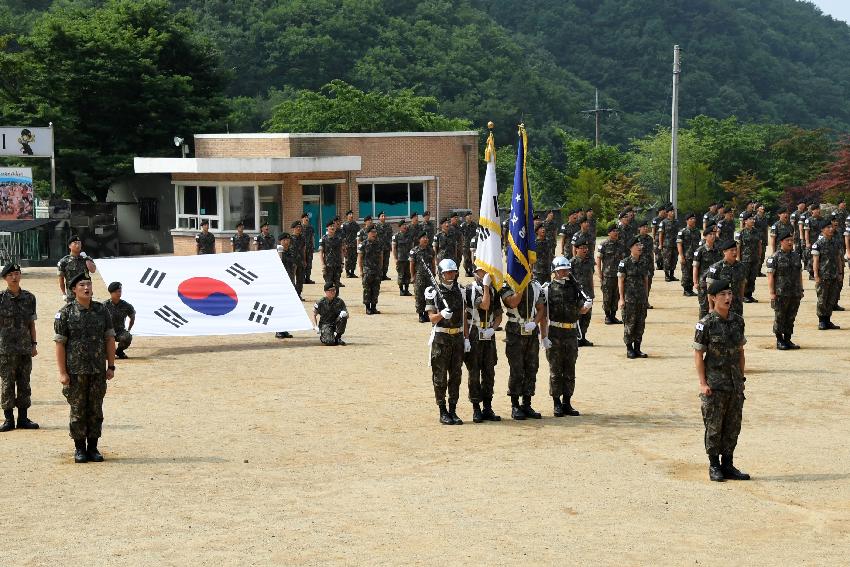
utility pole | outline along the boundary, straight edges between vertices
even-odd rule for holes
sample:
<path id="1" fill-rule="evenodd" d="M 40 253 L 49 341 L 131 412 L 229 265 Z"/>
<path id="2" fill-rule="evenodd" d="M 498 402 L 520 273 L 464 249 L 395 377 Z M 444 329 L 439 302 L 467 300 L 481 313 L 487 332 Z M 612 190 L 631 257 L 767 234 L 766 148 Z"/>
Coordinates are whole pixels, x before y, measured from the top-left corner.
<path id="1" fill-rule="evenodd" d="M 681 70 L 680 63 L 680 46 L 675 44 L 674 49 L 673 78 L 672 106 L 671 141 L 671 167 L 670 190 L 670 199 L 677 216 L 678 212 L 677 200 L 678 146 L 678 96 Z"/>
<path id="2" fill-rule="evenodd" d="M 600 116 L 604 113 L 617 113 L 616 109 L 610 108 L 600 108 L 599 103 L 599 97 L 598 88 L 595 91 L 595 105 L 593 109 L 581 111 L 581 113 L 588 115 L 592 114 L 595 115 L 595 146 L 598 147 L 600 143 Z"/>

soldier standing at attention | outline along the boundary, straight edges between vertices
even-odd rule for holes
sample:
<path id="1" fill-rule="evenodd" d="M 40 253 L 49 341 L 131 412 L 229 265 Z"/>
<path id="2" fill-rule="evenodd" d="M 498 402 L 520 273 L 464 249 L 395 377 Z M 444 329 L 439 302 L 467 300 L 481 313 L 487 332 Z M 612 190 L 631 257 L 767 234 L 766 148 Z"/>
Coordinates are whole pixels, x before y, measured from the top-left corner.
<path id="1" fill-rule="evenodd" d="M 693 271 L 692 266 L 695 250 L 699 247 L 701 238 L 701 232 L 696 225 L 696 217 L 693 213 L 689 213 L 686 217 L 686 226 L 681 229 L 677 236 L 677 244 L 678 254 L 681 261 L 681 283 L 683 290 L 683 295 L 689 297 L 694 297 L 698 295 L 693 291 L 694 283 L 692 276 Z"/>
<path id="2" fill-rule="evenodd" d="M 794 249 L 794 232 L 788 228 L 782 228 L 776 236 L 780 249 L 767 260 L 767 269 L 768 285 L 772 307 L 774 311 L 774 319 L 773 330 L 777 340 L 776 345 L 777 350 L 800 349 L 790 340 L 793 334 L 795 321 L 801 300 L 804 295 L 801 262 L 798 254 Z"/>
<path id="3" fill-rule="evenodd" d="M 744 295 L 746 280 L 745 268 L 737 259 L 737 244 L 733 241 L 727 241 L 720 244 L 718 248 L 723 253 L 723 259 L 710 266 L 706 275 L 706 284 L 709 289 L 713 282 L 720 279 L 727 280 L 733 291 L 731 310 L 743 317 L 743 306 L 742 299 Z M 712 300 L 709 293 L 709 310 L 713 310 Z"/>
<path id="4" fill-rule="evenodd" d="M 320 337 L 320 341 L 323 345 L 332 346 L 343 346 L 347 345 L 342 339 L 347 323 L 348 314 L 345 302 L 338 295 L 337 289 L 333 283 L 324 283 L 324 297 L 315 303 L 310 316 L 314 329 Z"/>
<path id="5" fill-rule="evenodd" d="M 202 231 L 195 236 L 196 244 L 196 254 L 200 255 L 207 254 L 215 254 L 215 236 L 209 232 L 209 220 L 203 219 L 200 225 Z"/>
<path id="6" fill-rule="evenodd" d="M 590 225 L 590 219 L 583 215 L 579 220 L 579 231 L 574 233 L 568 245 L 568 249 L 569 255 L 566 254 L 562 254 L 569 259 L 573 257 L 576 245 L 580 242 L 585 242 L 592 248 L 595 243 L 595 234 L 591 232 Z"/>
<path id="7" fill-rule="evenodd" d="M 611 223 L 608 227 L 608 239 L 599 245 L 597 250 L 598 254 L 596 260 L 596 271 L 600 274 L 601 291 L 603 299 L 603 307 L 606 325 L 623 323 L 616 318 L 618 285 L 617 280 L 617 267 L 626 254 L 622 244 L 619 240 L 619 230 L 615 224 Z"/>
<path id="8" fill-rule="evenodd" d="M 379 220 L 376 226 L 378 231 L 378 240 L 381 244 L 382 250 L 381 281 L 389 281 L 388 272 L 392 242 L 393 231 L 391 225 L 386 222 L 386 215 L 383 211 L 378 214 Z"/>
<path id="9" fill-rule="evenodd" d="M 568 258 L 571 256 L 570 246 L 573 235 L 581 228 L 577 222 L 577 210 L 571 210 L 568 215 L 567 222 L 562 224 L 558 233 L 561 238 L 561 245 L 562 255 Z"/>
<path id="10" fill-rule="evenodd" d="M 841 329 L 831 322 L 831 316 L 837 300 L 838 283 L 839 277 L 843 277 L 843 263 L 837 241 L 834 237 L 835 226 L 830 222 L 821 228 L 821 233 L 818 239 L 811 247 L 812 263 L 815 280 L 817 299 L 817 314 L 819 322 L 818 329 L 823 330 Z"/>
<path id="11" fill-rule="evenodd" d="M 345 265 L 345 270 L 347 277 L 351 278 L 355 277 L 355 273 L 357 258 L 357 235 L 361 227 L 354 218 L 353 211 L 349 210 L 346 214 L 346 221 L 342 224 L 341 233 L 344 247 Z"/>
<path id="12" fill-rule="evenodd" d="M 327 223 L 326 229 L 327 233 L 320 238 L 319 249 L 320 260 L 323 267 L 323 278 L 325 284 L 333 284 L 334 288 L 344 287 L 340 280 L 342 272 L 342 251 L 343 243 L 341 238 L 336 232 L 336 226 L 332 221 Z"/>
<path id="13" fill-rule="evenodd" d="M 630 208 L 626 208 L 619 214 L 619 225 L 621 242 L 629 242 L 638 233 L 634 223 L 633 218 L 634 218 L 633 213 Z"/>
<path id="14" fill-rule="evenodd" d="M 814 273 L 812 247 L 817 241 L 824 226 L 830 222 L 821 216 L 821 211 L 819 203 L 815 203 L 810 206 L 811 211 L 809 217 L 804 220 L 804 237 L 807 253 L 805 260 L 807 269 L 810 274 L 810 279 L 815 280 Z"/>
<path id="15" fill-rule="evenodd" d="M 109 313 L 115 333 L 115 339 L 117 343 L 117 348 L 115 354 L 118 359 L 128 359 L 125 350 L 131 345 L 133 337 L 130 332 L 134 324 L 136 311 L 132 305 L 126 301 L 122 299 L 122 287 L 120 282 L 113 282 L 108 285 L 108 290 L 110 294 L 110 300 L 104 303 L 104 305 Z M 129 323 L 125 328 L 125 323 L 129 318 Z"/>
<path id="16" fill-rule="evenodd" d="M 455 260 L 447 258 L 439 263 L 438 270 L 439 283 L 437 289 L 430 285 L 426 290 L 426 311 L 433 326 L 430 344 L 430 363 L 436 402 L 439 407 L 440 423 L 444 425 L 460 425 L 464 422 L 458 417 L 456 411 L 462 374 L 462 369 L 464 354 L 470 352 L 469 327 L 462 289 L 457 282 L 458 269 Z M 446 405 L 446 395 L 448 391 L 448 409 Z"/>
<path id="17" fill-rule="evenodd" d="M 760 240 L 760 248 L 759 263 L 757 277 L 765 277 L 765 274 L 761 272 L 761 267 L 765 259 L 767 243 L 769 234 L 770 224 L 764 205 L 760 204 L 756 207 L 755 220 L 755 228 L 758 233 Z"/>
<path id="18" fill-rule="evenodd" d="M 404 220 L 400 220 L 398 224 L 399 228 L 398 232 L 392 236 L 392 254 L 395 262 L 397 273 L 397 280 L 400 296 L 411 296 L 409 289 L 411 278 L 410 265 L 410 252 L 413 246 L 413 239 L 408 226 Z"/>
<path id="19" fill-rule="evenodd" d="M 772 254 L 775 254 L 779 250 L 780 246 L 779 242 L 777 239 L 777 234 L 786 232 L 790 232 L 794 237 L 795 228 L 791 223 L 789 219 L 790 212 L 788 207 L 784 207 L 779 210 L 778 214 L 779 218 L 770 228 L 769 237 Z"/>
<path id="20" fill-rule="evenodd" d="M 624 326 L 624 341 L 627 347 L 627 355 L 628 359 L 643 358 L 649 356 L 641 351 L 642 337 L 644 333 L 647 313 L 649 279 L 645 267 L 640 260 L 642 249 L 642 244 L 637 238 L 633 238 L 628 244 L 630 255 L 619 262 L 617 272 L 619 296 L 618 306 L 622 311 Z"/>
<path id="21" fill-rule="evenodd" d="M 244 223 L 240 220 L 236 226 L 236 234 L 231 237 L 232 252 L 246 252 L 250 251 L 250 243 L 251 239 L 250 236 L 244 233 Z"/>
<path id="22" fill-rule="evenodd" d="M 366 241 L 360 243 L 358 250 L 358 262 L 363 289 L 363 302 L 366 307 L 366 315 L 381 314 L 377 309 L 378 298 L 380 291 L 381 273 L 383 258 L 383 245 L 377 240 L 378 232 L 374 225 L 368 228 L 368 235 Z"/>
<path id="23" fill-rule="evenodd" d="M 270 228 L 268 222 L 263 222 L 260 228 L 260 233 L 254 237 L 255 244 L 255 248 L 257 251 L 264 250 L 272 250 L 276 248 L 274 237 L 270 233 Z"/>
<path id="24" fill-rule="evenodd" d="M 549 250 L 550 257 L 554 257 L 556 248 L 556 240 L 558 229 L 558 227 L 555 221 L 555 214 L 553 210 L 548 210 L 545 217 L 543 224 L 546 230 L 545 237 Z"/>
<path id="25" fill-rule="evenodd" d="M 715 224 L 715 217 L 717 213 L 718 203 L 711 203 L 707 212 L 703 216 L 702 230 L 704 231 L 708 226 L 710 224 Z"/>
<path id="26" fill-rule="evenodd" d="M 463 257 L 465 273 L 467 277 L 472 277 L 474 271 L 473 256 L 470 244 L 477 234 L 478 225 L 473 219 L 471 210 L 465 214 L 465 219 L 461 226 L 463 237 Z"/>
<path id="27" fill-rule="evenodd" d="M 654 249 L 655 265 L 657 270 L 663 270 L 663 257 L 660 242 L 661 226 L 664 220 L 666 220 L 667 208 L 666 204 L 659 207 L 657 216 L 651 220 L 652 234 L 654 245 Z"/>
<path id="28" fill-rule="evenodd" d="M 550 280 L 550 273 L 552 258 L 549 252 L 549 245 L 546 240 L 545 233 L 546 229 L 544 224 L 540 224 L 537 228 L 536 233 L 536 249 L 537 251 L 536 260 L 533 266 L 533 276 L 538 282 L 542 284 Z"/>
<path id="29" fill-rule="evenodd" d="M 436 255 L 438 261 L 448 258 L 456 261 L 457 252 L 455 248 L 457 242 L 451 231 L 448 218 L 442 218 L 440 225 L 440 231 L 434 237 L 434 248 Z"/>
<path id="30" fill-rule="evenodd" d="M 468 374 L 469 399 L 473 407 L 473 423 L 479 423 L 486 421 L 500 421 L 501 417 L 495 414 L 492 408 L 492 401 L 494 392 L 495 368 L 498 358 L 494 336 L 495 330 L 501 323 L 503 311 L 490 275 L 481 268 L 477 268 L 474 273 L 475 281 L 463 288 L 471 349 L 464 356 L 464 361 Z M 480 409 L 482 401 L 484 409 Z"/>
<path id="31" fill-rule="evenodd" d="M 642 248 L 640 258 L 640 262 L 644 267 L 648 279 L 647 300 L 647 309 L 653 309 L 653 307 L 649 302 L 648 298 L 651 291 L 655 268 L 654 245 L 652 237 L 649 233 L 649 226 L 648 222 L 644 220 L 638 224 L 638 233 L 635 238 L 642 244 Z"/>
<path id="32" fill-rule="evenodd" d="M 73 301 L 74 295 L 68 284 L 73 278 L 82 273 L 88 276 L 92 273 L 96 273 L 96 267 L 94 261 L 81 250 L 81 243 L 80 239 L 76 234 L 69 238 L 68 244 L 69 250 L 69 254 L 60 259 L 57 265 L 58 273 L 58 281 L 60 290 L 66 302 Z"/>
<path id="33" fill-rule="evenodd" d="M 738 254 L 741 259 L 741 263 L 743 267 L 746 281 L 743 302 L 748 303 L 757 303 L 756 299 L 752 297 L 755 288 L 756 280 L 761 262 L 760 251 L 760 237 L 755 227 L 755 217 L 748 212 L 744 212 L 742 216 L 743 226 L 742 230 L 735 235 L 738 243 Z"/>
<path id="34" fill-rule="evenodd" d="M 309 284 L 313 284 L 316 282 L 311 279 L 312 267 L 315 243 L 315 230 L 310 221 L 310 214 L 305 212 L 301 215 L 302 233 L 304 240 L 305 261 L 304 276 L 304 283 Z"/>
<path id="35" fill-rule="evenodd" d="M 114 363 L 115 349 L 114 331 L 109 313 L 101 303 L 92 300 L 92 282 L 88 276 L 81 273 L 68 283 L 75 296 L 75 300 L 65 305 L 56 315 L 54 322 L 56 357 L 60 382 L 63 386 L 63 393 L 70 406 L 70 436 L 74 439 L 75 447 L 74 459 L 76 463 L 103 462 L 103 457 L 97 446 L 102 431 L 103 413 L 103 401 L 107 388 L 107 381 L 114 377 L 115 369 Z"/>
<path id="36" fill-rule="evenodd" d="M 591 234 L 595 245 L 595 240 L 597 232 L 597 224 L 593 209 L 592 207 L 588 207 L 585 212 L 585 217 L 588 221 L 589 225 L 589 233 Z"/>
<path id="37" fill-rule="evenodd" d="M 364 224 L 362 228 L 358 231 L 357 236 L 357 245 L 359 248 L 359 244 L 363 242 L 367 239 L 369 230 L 373 225 L 373 221 L 371 216 L 367 215 L 364 219 Z"/>
<path id="38" fill-rule="evenodd" d="M 838 281 L 838 289 L 836 295 L 836 303 L 833 309 L 835 311 L 846 311 L 843 307 L 838 304 L 844 285 L 844 279 L 843 275 L 844 267 L 843 259 L 847 251 L 845 244 L 844 234 L 846 229 L 846 220 L 848 216 L 846 205 L 846 201 L 840 197 L 838 204 L 838 208 L 833 211 L 831 215 L 831 220 L 834 225 L 834 233 L 833 237 L 839 246 L 841 262 L 841 276 Z"/>
<path id="39" fill-rule="evenodd" d="M 744 319 L 730 309 L 733 301 L 733 291 L 728 280 L 719 279 L 713 281 L 708 290 L 712 305 L 712 311 L 697 323 L 693 345 L 695 364 L 699 380 L 701 407 L 705 428 L 704 442 L 709 461 L 709 477 L 711 481 L 738 480 L 749 480 L 750 476 L 734 467 L 733 455 L 741 428 L 744 399 L 745 365 L 744 345 L 746 344 Z"/>
<path id="40" fill-rule="evenodd" d="M 594 263 L 589 254 L 589 243 L 583 240 L 573 247 L 574 255 L 571 261 L 572 274 L 574 279 L 579 283 L 586 297 L 591 300 L 591 308 L 579 316 L 580 338 L 578 342 L 578 347 L 592 347 L 593 343 L 587 339 L 587 334 L 592 316 L 592 301 L 595 296 L 593 277 L 594 271 Z"/>
<path id="41" fill-rule="evenodd" d="M 451 258 L 455 261 L 456 265 L 460 266 L 462 256 L 463 240 L 463 234 L 459 222 L 459 216 L 457 212 L 452 212 L 449 218 L 449 233 L 454 242 L 454 254 Z"/>
<path id="42" fill-rule="evenodd" d="M 290 228 L 291 232 L 290 234 L 293 248 L 295 252 L 296 262 L 294 287 L 301 301 L 304 301 L 302 294 L 305 281 L 306 251 L 305 253 L 306 244 L 304 235 L 302 234 L 303 226 L 300 221 L 292 221 Z"/>
<path id="43" fill-rule="evenodd" d="M 279 238 L 279 243 L 277 250 L 281 257 L 281 260 L 288 276 L 294 287 L 296 280 L 296 269 L 297 261 L 296 252 L 292 245 L 291 235 L 288 233 L 282 233 Z M 275 333 L 275 338 L 281 339 L 293 337 L 289 332 L 284 331 Z"/>
<path id="44" fill-rule="evenodd" d="M 665 275 L 665 282 L 680 281 L 674 276 L 677 263 L 677 250 L 676 245 L 677 223 L 675 217 L 675 210 L 671 207 L 667 210 L 666 219 L 662 221 L 659 230 L 659 242 L 662 252 Z"/>
<path id="45" fill-rule="evenodd" d="M 436 232 L 436 228 L 434 223 L 431 219 L 430 211 L 427 210 L 423 212 L 422 218 L 422 230 L 428 235 L 429 239 L 429 245 L 432 245 Z"/>
<path id="46" fill-rule="evenodd" d="M 717 224 L 717 228 L 719 232 L 718 239 L 721 242 L 735 241 L 735 229 L 734 210 L 730 208 L 724 212 L 724 217 Z"/>
<path id="47" fill-rule="evenodd" d="M 805 263 L 807 251 L 805 244 L 805 221 L 808 217 L 808 212 L 806 203 L 802 201 L 797 203 L 797 208 L 791 215 L 789 219 L 792 224 L 795 228 L 795 249 L 800 256 L 802 261 Z"/>
<path id="48" fill-rule="evenodd" d="M 532 279 L 524 291 L 516 293 L 507 282 L 503 284 L 500 295 L 506 309 L 508 320 L 506 327 L 506 354 L 509 364 L 508 394 L 511 398 L 512 418 L 516 420 L 539 419 L 543 416 L 532 408 L 531 401 L 535 393 L 537 371 L 539 367 L 539 355 L 538 326 L 545 316 L 544 308 L 545 300 L 539 283 Z M 522 396 L 522 406 L 519 405 Z"/>
<path id="49" fill-rule="evenodd" d="M 570 274 L 571 268 L 570 261 L 562 255 L 552 261 L 553 280 L 543 286 L 546 308 L 546 316 L 541 323 L 541 345 L 545 350 L 550 369 L 550 395 L 553 399 L 553 413 L 555 417 L 576 416 L 581 414 L 570 404 L 575 388 L 575 368 L 578 352 L 579 317 L 590 310 L 592 302 L 583 292 L 580 285 Z"/>
<path id="50" fill-rule="evenodd" d="M 7 432 L 16 428 L 13 408 L 18 407 L 17 429 L 38 429 L 39 425 L 28 418 L 28 409 L 31 405 L 31 392 L 30 379 L 32 367 L 32 358 L 38 354 L 35 323 L 37 317 L 35 296 L 20 287 L 21 269 L 19 265 L 10 262 L 3 267 L 0 275 L 5 280 L 7 288 L 0 294 L 0 382 L 2 386 L 1 403 L 4 415 L 4 421 L 0 426 L 0 432 Z"/>
<path id="51" fill-rule="evenodd" d="M 697 285 L 698 292 L 699 316 L 701 318 L 708 314 L 709 308 L 706 278 L 709 272 L 710 267 L 723 259 L 723 254 L 716 245 L 717 233 L 715 225 L 709 224 L 703 232 L 704 243 L 694 252 L 694 258 L 692 264 L 692 276 Z"/>
<path id="52" fill-rule="evenodd" d="M 415 308 L 418 315 L 420 324 L 429 322 L 428 316 L 425 312 L 425 300 L 424 293 L 430 282 L 427 272 L 423 269 L 423 263 L 433 274 L 436 268 L 433 249 L 430 245 L 431 240 L 427 232 L 423 231 L 418 235 L 418 245 L 410 250 L 409 257 L 409 268 L 414 284 Z"/>

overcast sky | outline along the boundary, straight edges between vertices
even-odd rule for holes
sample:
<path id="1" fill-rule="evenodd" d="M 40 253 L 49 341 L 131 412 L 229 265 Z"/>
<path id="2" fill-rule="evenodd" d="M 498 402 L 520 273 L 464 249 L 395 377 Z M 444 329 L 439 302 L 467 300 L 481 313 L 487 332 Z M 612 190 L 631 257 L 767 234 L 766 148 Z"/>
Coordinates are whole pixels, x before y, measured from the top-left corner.
<path id="1" fill-rule="evenodd" d="M 819 7 L 825 14 L 829 15 L 838 20 L 842 20 L 846 22 L 850 22 L 850 0 L 811 0 L 811 2 Z"/>

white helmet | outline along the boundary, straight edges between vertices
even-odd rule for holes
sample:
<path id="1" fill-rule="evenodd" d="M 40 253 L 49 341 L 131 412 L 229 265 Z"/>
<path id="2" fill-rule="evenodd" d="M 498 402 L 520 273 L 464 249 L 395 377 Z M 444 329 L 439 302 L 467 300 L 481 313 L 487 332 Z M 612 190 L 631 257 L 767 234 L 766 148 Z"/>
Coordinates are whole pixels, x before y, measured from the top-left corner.
<path id="1" fill-rule="evenodd" d="M 438 265 L 438 272 L 441 274 L 448 271 L 458 271 L 457 264 L 451 259 L 447 258 L 440 261 Z"/>
<path id="2" fill-rule="evenodd" d="M 558 270 L 571 270 L 571 264 L 570 260 L 563 256 L 558 256 L 553 259 L 551 266 L 551 271 L 554 272 Z"/>

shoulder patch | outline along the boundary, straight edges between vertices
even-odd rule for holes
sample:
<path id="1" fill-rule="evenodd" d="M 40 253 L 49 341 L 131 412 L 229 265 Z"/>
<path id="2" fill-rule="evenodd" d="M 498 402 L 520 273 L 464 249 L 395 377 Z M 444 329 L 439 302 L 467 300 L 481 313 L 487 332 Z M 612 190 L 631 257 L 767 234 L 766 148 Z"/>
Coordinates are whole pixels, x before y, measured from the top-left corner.
<path id="1" fill-rule="evenodd" d="M 709 270 L 710 272 L 715 273 L 717 270 L 717 268 L 713 266 L 709 268 Z"/>
<path id="2" fill-rule="evenodd" d="M 697 331 L 702 331 L 704 328 L 704 326 L 702 322 L 697 322 L 695 327 Z"/>
<path id="3" fill-rule="evenodd" d="M 57 320 L 61 318 L 61 311 L 58 311 L 55 315 L 55 317 L 53 318 L 57 319 Z"/>

